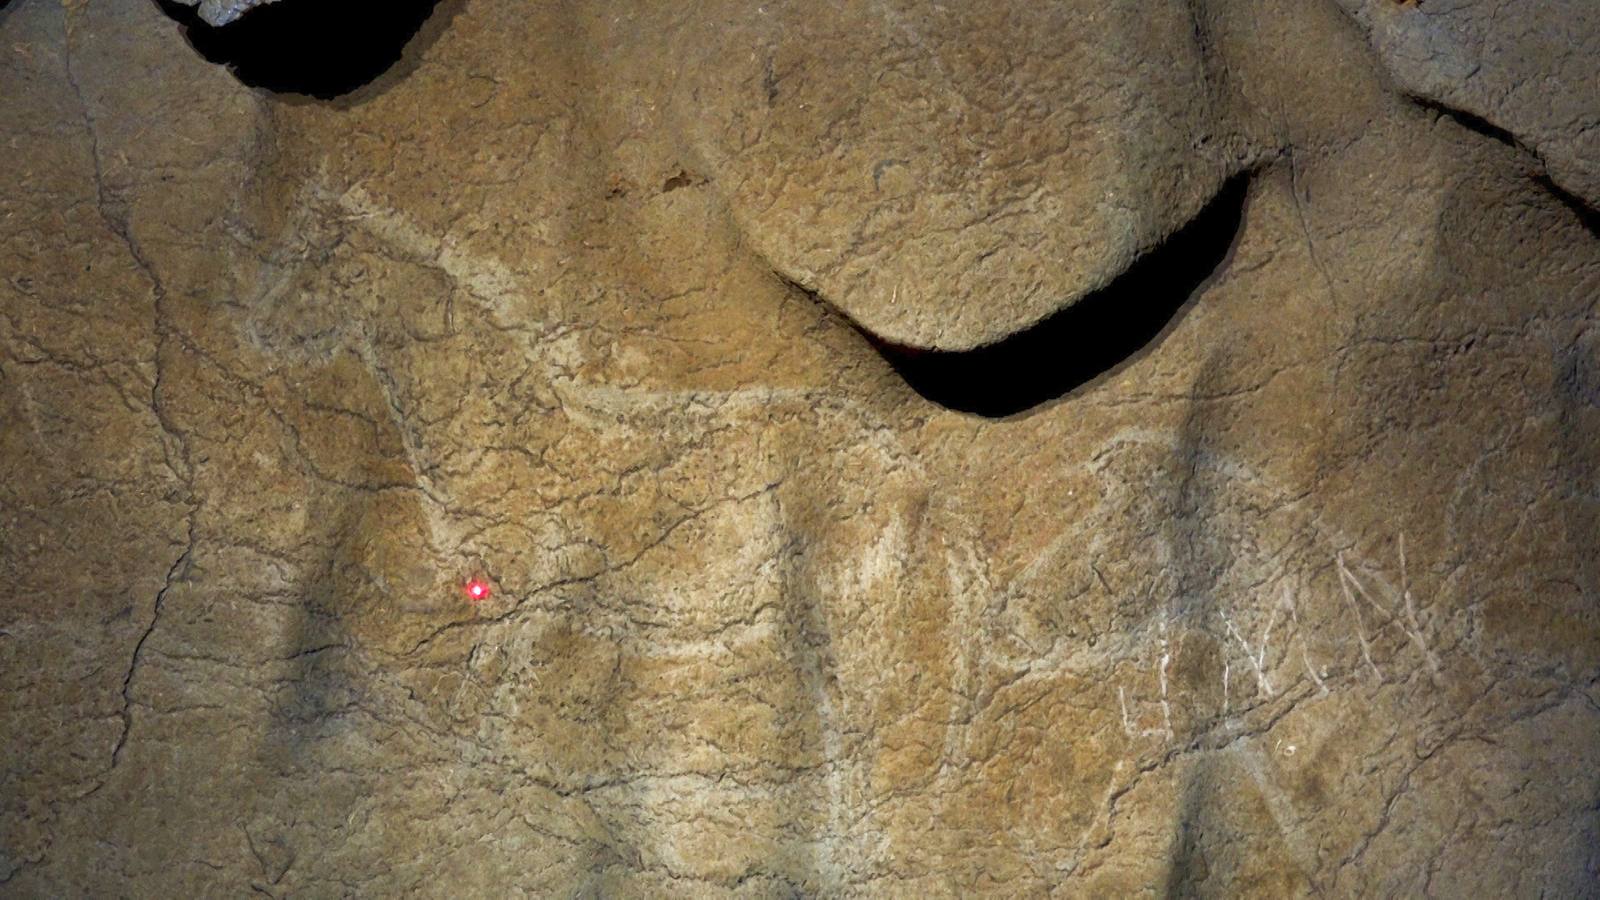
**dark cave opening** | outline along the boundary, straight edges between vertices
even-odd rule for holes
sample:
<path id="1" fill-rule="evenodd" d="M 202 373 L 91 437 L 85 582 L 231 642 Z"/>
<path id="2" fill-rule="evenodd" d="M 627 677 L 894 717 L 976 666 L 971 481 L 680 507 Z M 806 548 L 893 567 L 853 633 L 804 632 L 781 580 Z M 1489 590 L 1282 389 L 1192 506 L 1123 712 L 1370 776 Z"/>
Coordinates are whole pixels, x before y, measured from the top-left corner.
<path id="1" fill-rule="evenodd" d="M 1199 214 L 1138 260 L 1112 282 L 1031 327 L 992 344 L 965 351 L 921 350 L 868 337 L 912 388 L 926 398 L 949 408 L 995 419 L 1017 414 L 1059 397 L 1136 357 L 1174 320 L 1198 290 L 1226 261 L 1241 229 L 1249 181 L 1245 174 L 1232 178 Z"/>
<path id="2" fill-rule="evenodd" d="M 181 24 L 190 45 L 208 61 L 227 66 L 242 83 L 276 92 L 300 94 L 326 100 L 338 98 L 372 82 L 400 60 L 405 46 L 418 34 L 440 0 L 341 0 L 331 3 L 318 0 L 278 0 L 253 9 L 239 19 L 222 27 L 212 26 L 200 19 L 196 9 L 170 0 L 156 0 L 165 13 Z"/>

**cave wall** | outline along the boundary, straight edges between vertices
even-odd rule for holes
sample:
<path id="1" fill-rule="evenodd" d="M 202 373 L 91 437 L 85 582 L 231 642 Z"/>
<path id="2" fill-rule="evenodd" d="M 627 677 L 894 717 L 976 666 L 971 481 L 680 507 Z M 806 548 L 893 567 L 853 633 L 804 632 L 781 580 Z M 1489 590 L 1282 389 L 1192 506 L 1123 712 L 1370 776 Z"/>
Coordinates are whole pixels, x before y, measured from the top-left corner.
<path id="1" fill-rule="evenodd" d="M 0 890 L 14 896 L 332 895 L 889 896 L 1594 896 L 1600 893 L 1599 250 L 1594 221 L 1595 28 L 1584 4 L 1533 4 L 1521 42 L 1478 40 L 1472 79 L 1407 49 L 1509 27 L 1476 3 L 866 4 L 535 4 L 442 0 L 373 81 L 321 98 L 248 85 L 176 9 L 125 0 L 14 0 L 0 8 L 0 125 L 11 149 L 0 210 Z M 1050 394 L 1032 381 L 1126 337 L 1137 344 Z M 259 71 L 302 65 L 254 47 Z M 927 388 L 955 384 L 970 410 Z M 280 0 L 224 28 L 298 5 Z"/>

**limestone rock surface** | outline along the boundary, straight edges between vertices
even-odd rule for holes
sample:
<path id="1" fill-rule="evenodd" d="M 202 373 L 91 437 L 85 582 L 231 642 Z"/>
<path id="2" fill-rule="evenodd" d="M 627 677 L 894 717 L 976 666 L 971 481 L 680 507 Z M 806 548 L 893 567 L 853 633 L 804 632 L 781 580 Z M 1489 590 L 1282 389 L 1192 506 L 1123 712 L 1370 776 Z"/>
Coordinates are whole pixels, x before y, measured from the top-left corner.
<path id="1" fill-rule="evenodd" d="M 1399 4 L 1391 0 L 1339 0 L 1365 27 L 1382 64 L 1404 91 L 1497 127 L 1534 152 L 1549 169 L 1550 178 L 1594 208 L 1600 208 L 1600 5 L 1582 0 L 1536 0 L 1512 4 L 1482 0 L 1432 0 Z"/>
<path id="2" fill-rule="evenodd" d="M 846 896 L 1600 896 L 1600 245 L 1584 207 L 1548 190 L 1531 154 L 1397 90 L 1370 21 L 1333 2 L 857 3 L 536 3 L 446 0 L 383 77 L 328 102 L 251 88 L 197 53 L 155 3 L 15 0 L 0 10 L 0 132 L 13 148 L 0 202 L 0 887 L 5 896 Z M 1149 338 L 1078 385 L 1041 400 L 1021 381 L 1145 332 Z M 903 377 L 910 360 L 947 382 L 1025 402 L 1003 416 L 965 413 Z M 1578 66 L 1588 34 L 1550 37 L 1498 65 Z M 1482 114 L 1506 123 L 1576 120 L 1529 96 Z M 1136 268 L 1148 258 L 1204 264 L 1194 283 Z M 1013 358 L 1041 321 L 1060 322 L 1028 367 Z M 1555 178 L 1558 140 L 1526 128 Z M 1185 242 L 1201 220 L 1215 259 Z M 1071 311 L 1106 295 L 1118 302 L 1088 318 Z"/>

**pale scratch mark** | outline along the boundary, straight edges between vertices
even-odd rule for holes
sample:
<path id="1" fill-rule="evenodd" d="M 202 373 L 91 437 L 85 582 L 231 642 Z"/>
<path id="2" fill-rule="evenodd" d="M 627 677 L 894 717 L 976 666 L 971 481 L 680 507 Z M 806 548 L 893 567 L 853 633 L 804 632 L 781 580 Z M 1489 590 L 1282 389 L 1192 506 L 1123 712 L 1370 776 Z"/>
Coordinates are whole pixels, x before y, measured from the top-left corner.
<path id="1" fill-rule="evenodd" d="M 1279 607 L 1275 606 L 1270 609 L 1268 620 L 1264 630 L 1255 664 L 1258 673 L 1264 672 L 1265 656 L 1269 647 L 1271 632 L 1281 611 Z"/>
<path id="2" fill-rule="evenodd" d="M 484 648 L 484 642 L 480 641 L 474 644 L 467 656 L 464 666 L 465 673 L 455 691 L 446 704 L 446 711 L 453 717 L 457 717 L 460 711 L 463 698 L 470 689 L 477 691 L 481 697 L 487 694 L 487 690 L 479 684 L 474 666 L 478 663 L 479 652 Z M 496 647 L 494 651 L 498 652 L 500 648 Z"/>
<path id="3" fill-rule="evenodd" d="M 1270 612 L 1258 646 L 1254 646 L 1246 639 L 1226 613 L 1219 613 L 1227 629 L 1240 646 L 1255 675 L 1259 690 L 1267 699 L 1275 695 L 1266 670 L 1265 658 L 1269 648 L 1270 635 L 1279 611 L 1278 606 L 1274 605 Z"/>
<path id="4" fill-rule="evenodd" d="M 827 870 L 834 874 L 835 879 L 840 879 L 846 867 L 847 843 L 851 825 L 851 792 L 845 767 L 847 758 L 842 730 L 829 692 L 825 685 L 819 683 L 815 688 L 823 754 L 827 769 L 824 778 L 825 803 L 828 827 L 822 840 L 820 854 Z"/>
<path id="5" fill-rule="evenodd" d="M 1372 657 L 1370 645 L 1359 607 L 1347 581 L 1348 573 L 1342 552 L 1336 555 L 1336 566 L 1341 589 L 1355 618 L 1357 638 L 1363 657 L 1379 683 L 1384 682 L 1384 676 Z"/>
<path id="6" fill-rule="evenodd" d="M 384 407 L 399 439 L 406 461 L 415 483 L 421 490 L 416 499 L 424 516 L 426 529 L 425 543 L 437 555 L 442 538 L 448 536 L 451 542 L 459 545 L 462 527 L 449 512 L 443 499 L 446 495 L 431 476 L 421 444 L 407 420 L 398 390 L 371 345 L 357 345 L 352 348 L 356 355 L 375 376 L 374 381 L 384 396 Z"/>
<path id="7" fill-rule="evenodd" d="M 1347 596 L 1353 607 L 1357 595 L 1389 618 L 1419 650 L 1436 678 L 1440 673 L 1439 660 L 1425 639 L 1416 612 L 1414 600 L 1409 589 L 1403 534 L 1400 539 L 1400 552 L 1402 588 L 1397 592 L 1380 579 L 1378 583 L 1399 594 L 1393 607 L 1379 602 L 1367 585 L 1345 564 L 1342 553 L 1336 557 L 1339 575 Z"/>
<path id="8" fill-rule="evenodd" d="M 1285 848 L 1304 872 L 1315 872 L 1319 869 L 1318 855 L 1314 843 L 1305 838 L 1306 831 L 1302 825 L 1305 817 L 1294 801 L 1292 794 L 1285 791 L 1268 770 L 1270 757 L 1257 747 L 1245 745 L 1237 757 L 1256 787 L 1257 795 L 1269 814 Z M 1295 745 L 1284 746 L 1281 738 L 1273 745 L 1272 752 L 1291 758 L 1295 752 Z M 1269 766 L 1272 771 L 1283 771 L 1280 763 Z"/>
<path id="9" fill-rule="evenodd" d="M 255 292 L 250 304 L 254 309 L 270 309 L 294 286 L 309 248 L 304 236 L 313 232 L 314 222 L 326 200 L 327 192 L 322 183 L 326 173 L 321 173 L 317 178 L 309 179 L 293 192 L 288 215 L 286 233 L 295 236 L 301 242 L 292 245 L 285 242 L 277 247 L 263 259 L 263 274 L 257 279 Z M 251 339 L 259 344 L 263 343 L 256 320 L 252 320 L 249 325 Z M 301 252 L 291 252 L 291 245 Z"/>
<path id="10" fill-rule="evenodd" d="M 1164 619 L 1161 624 L 1162 635 L 1160 642 L 1162 651 L 1157 668 L 1160 696 L 1159 705 L 1161 709 L 1162 725 L 1158 727 L 1138 728 L 1130 711 L 1124 686 L 1119 685 L 1118 690 L 1123 730 L 1128 737 L 1161 737 L 1169 741 L 1175 736 L 1172 724 L 1169 688 L 1169 672 L 1171 657 L 1168 641 L 1165 636 L 1166 624 Z"/>
<path id="11" fill-rule="evenodd" d="M 1286 581 L 1283 596 L 1283 603 L 1288 607 L 1295 633 L 1299 637 L 1302 661 L 1307 673 L 1317 686 L 1320 694 L 1326 695 L 1328 690 L 1324 679 L 1310 659 L 1307 639 L 1298 617 L 1297 603 L 1293 592 Z"/>
<path id="12" fill-rule="evenodd" d="M 504 319 L 516 310 L 525 294 L 514 273 L 500 261 L 459 251 L 453 244 L 426 231 L 401 212 L 387 207 L 374 198 L 358 183 L 336 196 L 320 185 L 314 192 L 316 196 L 333 201 L 375 237 L 415 259 L 440 270 L 465 292 L 480 301 L 492 315 Z M 420 504 L 427 520 L 429 547 L 437 548 L 442 535 L 451 534 L 454 542 L 461 538 L 442 502 L 438 487 L 428 475 L 419 443 L 407 424 L 394 382 L 371 346 L 358 345 L 353 348 L 370 370 L 377 374 L 377 382 L 385 396 L 391 419 L 395 424 L 412 471 L 424 493 Z"/>
<path id="13" fill-rule="evenodd" d="M 1112 816 L 1114 812 L 1114 804 L 1118 788 L 1118 779 L 1125 766 L 1124 760 L 1117 760 L 1114 764 L 1101 802 L 1097 808 L 1096 813 L 1080 833 L 1077 843 L 1077 850 L 1080 855 L 1090 848 L 1090 841 L 1103 819 L 1109 831 Z M 1071 862 L 1057 865 L 1057 869 L 1069 875 L 1076 869 L 1082 858 Z M 1109 832 L 1102 841 L 1097 841 L 1095 846 L 1102 847 L 1110 840 Z"/>
<path id="14" fill-rule="evenodd" d="M 1409 587 L 1404 532 L 1398 534 L 1398 545 L 1401 579 L 1401 594 L 1409 628 L 1407 632 L 1423 654 L 1434 676 L 1440 675 L 1440 664 L 1436 655 L 1422 637 L 1422 630 L 1417 614 L 1414 599 Z"/>
<path id="15" fill-rule="evenodd" d="M 438 238 L 419 227 L 403 214 L 384 206 L 373 198 L 360 184 L 355 184 L 337 198 L 338 204 L 357 219 L 375 236 L 441 270 L 468 294 L 483 303 L 490 312 L 502 317 L 510 316 L 520 308 L 526 295 L 515 273 L 502 262 L 482 255 L 463 252 L 451 240 Z"/>
<path id="16" fill-rule="evenodd" d="M 1167 622 L 1164 615 L 1160 625 L 1161 638 L 1160 643 L 1162 651 L 1159 669 L 1160 703 L 1162 710 L 1164 729 L 1168 739 L 1172 738 L 1173 734 L 1168 687 L 1168 673 L 1171 657 L 1166 635 L 1167 631 Z"/>
<path id="17" fill-rule="evenodd" d="M 776 404 L 814 403 L 821 392 L 815 390 L 794 388 L 756 387 L 725 389 L 653 389 L 578 382 L 569 380 L 555 388 L 563 403 L 580 406 L 589 413 L 601 416 L 656 414 L 682 411 L 686 404 L 703 404 L 707 412 L 750 413 L 764 411 Z"/>
<path id="18" fill-rule="evenodd" d="M 996 592 L 983 562 L 968 540 L 957 540 L 945 553 L 945 578 L 950 598 L 976 598 L 993 596 Z M 978 694 L 976 686 L 986 650 L 985 641 L 957 639 L 955 643 L 955 680 L 956 696 L 965 698 L 963 719 L 975 714 L 972 698 Z M 974 620 L 977 613 L 972 602 L 953 600 L 951 612 L 953 633 L 959 636 L 982 634 L 982 629 Z M 947 759 L 954 758 L 960 734 L 953 723 L 945 729 L 945 754 Z M 910 546 L 904 536 L 898 536 L 894 546 L 902 548 L 892 553 L 900 559 L 894 565 L 903 571 Z M 902 516 L 895 516 L 893 520 L 897 536 L 905 529 Z"/>

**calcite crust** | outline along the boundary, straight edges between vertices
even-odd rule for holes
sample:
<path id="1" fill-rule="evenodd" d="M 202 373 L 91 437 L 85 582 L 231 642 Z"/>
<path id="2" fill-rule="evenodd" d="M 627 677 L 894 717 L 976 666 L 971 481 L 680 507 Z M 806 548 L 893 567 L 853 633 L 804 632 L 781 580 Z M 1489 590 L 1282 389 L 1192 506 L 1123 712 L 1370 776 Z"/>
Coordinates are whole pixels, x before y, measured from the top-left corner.
<path id="1" fill-rule="evenodd" d="M 176 2 L 197 8 L 198 15 L 207 23 L 213 26 L 222 26 L 234 21 L 253 8 L 277 0 L 176 0 Z M 289 48 L 285 48 L 285 52 L 289 52 Z"/>

